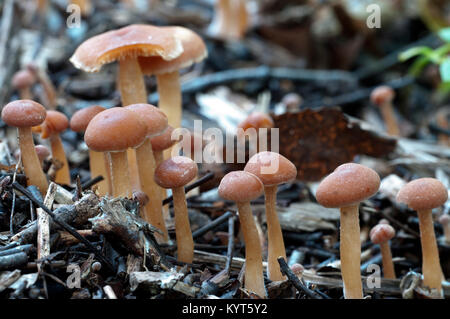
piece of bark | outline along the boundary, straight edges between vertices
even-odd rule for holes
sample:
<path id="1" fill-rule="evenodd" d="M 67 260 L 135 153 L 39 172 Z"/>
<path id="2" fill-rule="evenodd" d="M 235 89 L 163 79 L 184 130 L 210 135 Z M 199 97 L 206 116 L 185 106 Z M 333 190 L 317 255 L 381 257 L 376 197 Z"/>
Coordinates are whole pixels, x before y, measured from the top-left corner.
<path id="1" fill-rule="evenodd" d="M 10 269 L 19 268 L 27 264 L 28 259 L 28 255 L 24 252 L 17 252 L 19 253 L 12 254 L 5 256 L 0 257 L 0 270 L 6 270 Z"/>
<path id="2" fill-rule="evenodd" d="M 50 254 L 50 216 L 40 208 L 37 208 L 37 226 L 38 230 L 37 239 L 37 259 L 40 260 L 46 257 Z M 56 184 L 52 182 L 49 186 L 44 201 L 44 205 L 50 209 L 51 209 L 55 198 L 56 190 Z"/>

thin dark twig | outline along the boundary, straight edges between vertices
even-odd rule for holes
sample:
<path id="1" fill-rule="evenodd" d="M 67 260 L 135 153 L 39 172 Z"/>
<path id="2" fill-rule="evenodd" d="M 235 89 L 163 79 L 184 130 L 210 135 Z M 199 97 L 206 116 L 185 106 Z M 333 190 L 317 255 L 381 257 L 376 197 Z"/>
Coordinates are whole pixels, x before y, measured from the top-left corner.
<path id="1" fill-rule="evenodd" d="M 225 266 L 225 270 L 228 276 L 230 275 L 231 266 L 233 258 L 234 252 L 234 227 L 235 215 L 231 215 L 228 219 L 228 239 L 227 256 L 227 260 Z"/>
<path id="2" fill-rule="evenodd" d="M 104 180 L 104 177 L 101 175 L 99 175 L 92 179 L 87 181 L 81 185 L 81 189 L 84 191 L 90 188 L 94 185 Z"/>
<path id="3" fill-rule="evenodd" d="M 112 272 L 114 272 L 114 268 L 110 262 L 106 258 L 106 257 L 101 254 L 99 250 L 95 247 L 85 238 L 77 232 L 74 228 L 58 218 L 58 216 L 54 214 L 51 210 L 40 201 L 35 198 L 29 191 L 22 186 L 16 182 L 12 182 L 12 187 L 19 191 L 28 198 L 36 205 L 43 209 L 46 213 L 50 215 L 54 222 L 69 233 L 76 238 L 85 245 L 88 249 L 94 253 L 101 263 L 107 266 L 108 269 Z"/>
<path id="4" fill-rule="evenodd" d="M 203 176 L 199 179 L 184 188 L 186 193 L 195 188 L 205 183 L 210 180 L 214 177 L 214 173 L 213 172 L 209 172 Z M 163 205 L 165 205 L 170 203 L 173 201 L 173 197 L 172 195 L 163 200 Z"/>
<path id="5" fill-rule="evenodd" d="M 232 212 L 228 211 L 221 216 L 217 218 L 211 222 L 195 231 L 194 231 L 192 235 L 194 239 L 203 235 L 209 231 L 220 225 L 229 219 L 230 216 L 234 216 Z"/>
<path id="6" fill-rule="evenodd" d="M 288 279 L 296 289 L 300 292 L 302 292 L 312 299 L 323 299 L 323 297 L 306 287 L 292 271 L 282 256 L 277 259 L 282 273 L 282 274 L 287 276 Z"/>

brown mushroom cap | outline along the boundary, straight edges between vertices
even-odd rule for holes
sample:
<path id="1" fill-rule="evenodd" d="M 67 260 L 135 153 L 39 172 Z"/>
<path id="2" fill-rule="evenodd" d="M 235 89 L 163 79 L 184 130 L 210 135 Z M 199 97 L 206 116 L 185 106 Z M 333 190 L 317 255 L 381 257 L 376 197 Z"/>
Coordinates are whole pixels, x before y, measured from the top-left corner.
<path id="1" fill-rule="evenodd" d="M 49 137 L 54 134 L 58 134 L 63 131 L 67 129 L 69 126 L 69 121 L 66 115 L 62 113 L 57 111 L 49 110 L 48 112 L 47 110 L 47 115 L 45 121 L 41 125 L 42 133 L 41 137 L 45 139 Z"/>
<path id="2" fill-rule="evenodd" d="M 172 32 L 166 28 L 149 25 L 134 24 L 120 29 L 109 31 L 91 38 L 81 44 L 70 59 L 74 66 L 87 72 L 98 72 L 103 65 L 123 58 L 144 56 L 148 57 L 153 56 L 159 56 L 163 60 L 172 60 L 178 57 L 184 51 L 180 40 L 173 36 Z"/>
<path id="3" fill-rule="evenodd" d="M 326 177 L 320 184 L 316 193 L 316 199 L 323 207 L 335 207 L 335 208 L 348 206 L 356 204 L 373 195 L 378 191 L 380 183 L 380 176 L 373 170 L 360 164 L 350 163 L 340 165 L 335 171 Z"/>
<path id="4" fill-rule="evenodd" d="M 94 116 L 103 111 L 107 109 L 103 107 L 98 105 L 95 105 L 81 109 L 73 114 L 70 120 L 70 127 L 72 131 L 77 132 L 84 132 L 86 129 L 89 123 L 92 119 Z"/>
<path id="5" fill-rule="evenodd" d="M 123 151 L 129 148 L 133 148 L 142 144 L 146 137 L 147 131 L 147 126 L 135 112 L 122 107 L 114 107 L 97 114 L 90 122 L 85 132 L 85 141 L 89 148 L 98 152 L 104 152 Z"/>
<path id="6" fill-rule="evenodd" d="M 140 117 L 146 124 L 148 129 L 147 137 L 157 136 L 164 132 L 168 125 L 168 120 L 166 115 L 158 108 L 152 105 L 148 104 L 134 104 L 124 107 L 137 113 Z"/>
<path id="7" fill-rule="evenodd" d="M 440 224 L 442 224 L 444 226 L 448 225 L 450 222 L 450 216 L 448 214 L 444 214 L 440 216 L 439 220 Z"/>
<path id="8" fill-rule="evenodd" d="M 174 131 L 173 127 L 169 126 L 168 126 L 166 130 L 161 134 L 157 136 L 155 136 L 150 139 L 152 146 L 153 151 L 163 151 L 169 148 L 177 142 L 177 140 L 173 140 L 172 137 L 172 132 Z"/>
<path id="9" fill-rule="evenodd" d="M 12 79 L 12 84 L 14 88 L 21 89 L 26 88 L 31 86 L 36 82 L 36 78 L 33 73 L 26 69 L 25 70 L 21 70 L 15 73 Z"/>
<path id="10" fill-rule="evenodd" d="M 371 96 L 370 98 L 372 103 L 379 106 L 387 102 L 388 102 L 392 101 L 395 97 L 395 92 L 391 87 L 387 86 L 379 86 L 372 91 Z"/>
<path id="11" fill-rule="evenodd" d="M 160 186 L 164 188 L 178 188 L 184 186 L 197 176 L 198 169 L 197 165 L 194 161 L 187 157 L 181 156 L 176 156 L 162 162 L 155 170 L 155 182 Z"/>
<path id="12" fill-rule="evenodd" d="M 180 69 L 188 67 L 203 60 L 207 55 L 207 49 L 202 39 L 194 32 L 186 28 L 177 26 L 173 26 L 169 27 L 160 27 L 163 31 L 172 33 L 175 38 L 182 42 L 183 53 L 176 58 L 171 60 L 164 59 L 160 57 L 140 57 L 139 62 L 143 73 L 149 75 L 171 73 Z"/>
<path id="13" fill-rule="evenodd" d="M 40 161 L 42 161 L 47 158 L 50 154 L 50 151 L 46 146 L 42 145 L 36 145 L 35 148 L 36 154 L 37 154 Z"/>
<path id="14" fill-rule="evenodd" d="M 295 179 L 297 175 L 297 170 L 294 164 L 285 157 L 277 153 L 265 151 L 256 154 L 250 158 L 244 169 L 247 172 L 249 172 L 257 176 L 265 186 L 272 186 L 277 185 L 291 181 Z M 272 165 L 277 165 L 278 160 L 278 168 L 273 172 L 266 173 L 262 171 L 264 167 L 268 169 Z"/>
<path id="15" fill-rule="evenodd" d="M 378 224 L 372 228 L 369 235 L 371 240 L 374 244 L 379 244 L 387 241 L 391 239 L 395 236 L 395 229 L 391 226 L 387 224 Z"/>
<path id="16" fill-rule="evenodd" d="M 29 100 L 17 100 L 7 104 L 2 111 L 2 119 L 7 125 L 17 127 L 30 127 L 39 125 L 44 122 L 46 117 L 47 113 L 46 109 L 40 104 L 36 102 Z"/>
<path id="17" fill-rule="evenodd" d="M 432 178 L 421 178 L 412 181 L 405 185 L 398 193 L 396 197 L 397 202 L 406 204 L 410 208 L 417 211 L 428 210 L 438 207 L 444 204 L 448 198 L 448 192 L 444 185 L 439 180 Z"/>
<path id="18" fill-rule="evenodd" d="M 263 193 L 263 185 L 260 179 L 255 175 L 251 173 L 244 171 L 232 171 L 225 175 L 222 179 L 219 186 L 218 190 L 219 196 L 225 199 L 237 202 L 248 202 L 257 198 Z"/>
<path id="19" fill-rule="evenodd" d="M 263 128 L 272 128 L 274 127 L 274 123 L 271 117 L 268 115 L 264 113 L 260 112 L 253 112 L 243 121 L 238 125 L 238 128 L 242 128 L 244 131 L 250 128 L 258 129 Z"/>

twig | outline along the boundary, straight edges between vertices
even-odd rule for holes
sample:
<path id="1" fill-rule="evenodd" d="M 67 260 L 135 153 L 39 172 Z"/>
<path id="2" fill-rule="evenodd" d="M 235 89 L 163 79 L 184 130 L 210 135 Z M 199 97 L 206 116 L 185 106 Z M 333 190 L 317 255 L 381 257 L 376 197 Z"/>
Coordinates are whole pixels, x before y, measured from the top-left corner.
<path id="1" fill-rule="evenodd" d="M 46 257 L 50 254 L 50 219 L 48 214 L 44 214 L 43 208 L 37 208 L 37 223 L 38 227 L 37 244 L 37 258 L 42 259 Z M 52 207 L 54 201 L 56 190 L 55 183 L 51 182 L 49 186 L 48 190 L 43 203 L 46 207 Z"/>
<path id="2" fill-rule="evenodd" d="M 217 218 L 211 222 L 200 228 L 192 233 L 193 238 L 195 239 L 203 235 L 209 231 L 220 225 L 234 215 L 232 212 L 229 211 Z"/>
<path id="3" fill-rule="evenodd" d="M 323 299 L 323 297 L 322 296 L 307 288 L 291 270 L 287 264 L 283 257 L 278 257 L 278 263 L 279 263 L 282 274 L 286 275 L 288 279 L 298 291 L 303 293 L 307 295 L 309 297 L 313 299 Z"/>
<path id="4" fill-rule="evenodd" d="M 213 172 L 209 172 L 203 176 L 199 179 L 192 183 L 193 184 L 188 185 L 184 188 L 186 193 L 199 186 L 214 178 L 214 174 Z M 169 204 L 169 203 L 173 201 L 173 197 L 172 195 L 163 200 L 163 205 Z"/>
<path id="5" fill-rule="evenodd" d="M 99 250 L 95 247 L 86 239 L 82 236 L 72 227 L 65 222 L 61 220 L 47 207 L 41 202 L 34 197 L 22 186 L 15 181 L 11 186 L 22 193 L 32 201 L 33 203 L 41 208 L 48 214 L 52 217 L 53 221 L 72 235 L 85 245 L 88 249 L 94 253 L 101 263 L 102 263 L 112 272 L 114 272 L 114 268 L 110 262 L 101 254 Z"/>
<path id="6" fill-rule="evenodd" d="M 90 188 L 94 185 L 104 180 L 104 177 L 100 175 L 96 177 L 88 181 L 87 181 L 81 185 L 81 189 L 84 191 Z"/>
<path id="7" fill-rule="evenodd" d="M 231 268 L 231 264 L 233 259 L 234 251 L 234 226 L 235 216 L 231 215 L 228 220 L 228 239 L 227 256 L 227 260 L 225 266 L 225 270 L 228 275 L 230 274 Z"/>

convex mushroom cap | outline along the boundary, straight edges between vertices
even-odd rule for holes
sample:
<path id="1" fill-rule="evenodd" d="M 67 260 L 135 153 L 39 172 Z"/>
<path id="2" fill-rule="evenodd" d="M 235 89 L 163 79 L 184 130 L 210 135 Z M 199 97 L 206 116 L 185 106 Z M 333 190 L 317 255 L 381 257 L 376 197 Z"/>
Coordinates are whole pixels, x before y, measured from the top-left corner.
<path id="1" fill-rule="evenodd" d="M 274 186 L 294 180 L 297 175 L 297 170 L 294 164 L 285 157 L 277 153 L 265 151 L 258 153 L 251 157 L 246 165 L 244 170 L 257 176 L 265 186 Z"/>
<path id="2" fill-rule="evenodd" d="M 316 193 L 316 199 L 323 207 L 335 208 L 349 206 L 356 204 L 367 198 L 371 197 L 378 191 L 380 183 L 380 176 L 373 170 L 360 164 L 350 163 L 340 165 L 335 171 L 326 177 L 320 184 Z"/>
<path id="3" fill-rule="evenodd" d="M 125 58 L 144 56 L 148 57 L 153 56 L 160 56 L 162 60 L 172 60 L 178 57 L 183 51 L 182 41 L 175 37 L 171 31 L 167 28 L 163 28 L 150 25 L 135 24 L 120 29 L 109 31 L 91 38 L 81 44 L 70 59 L 74 66 L 87 72 L 97 72 L 105 64 Z"/>
<path id="4" fill-rule="evenodd" d="M 42 133 L 41 136 L 44 139 L 49 137 L 54 134 L 58 134 L 65 130 L 69 127 L 69 121 L 66 115 L 60 112 L 56 111 L 49 110 L 46 117 L 45 121 L 40 125 L 40 129 Z"/>
<path id="5" fill-rule="evenodd" d="M 174 145 L 177 141 L 176 139 L 172 139 L 172 134 L 174 130 L 170 125 L 169 125 L 165 131 L 161 134 L 157 136 L 155 136 L 150 139 L 152 146 L 153 151 L 163 151 L 169 148 Z"/>
<path id="6" fill-rule="evenodd" d="M 187 157 L 181 156 L 176 156 L 162 162 L 155 170 L 155 182 L 160 186 L 164 188 L 176 188 L 183 187 L 197 176 L 198 169 L 197 165 L 194 161 Z"/>
<path id="7" fill-rule="evenodd" d="M 12 79 L 12 86 L 18 89 L 23 89 L 31 86 L 36 82 L 36 78 L 32 72 L 31 72 L 27 69 L 23 70 L 21 70 L 15 73 Z"/>
<path id="8" fill-rule="evenodd" d="M 72 131 L 77 132 L 84 132 L 86 129 L 90 121 L 99 113 L 107 109 L 103 107 L 98 105 L 94 105 L 89 107 L 80 110 L 74 113 L 70 120 L 70 126 Z"/>
<path id="9" fill-rule="evenodd" d="M 39 125 L 44 122 L 47 115 L 46 109 L 40 104 L 36 102 L 29 100 L 17 100 L 7 104 L 2 111 L 2 119 L 7 125 L 15 127 L 30 127 Z"/>
<path id="10" fill-rule="evenodd" d="M 255 175 L 251 173 L 244 171 L 232 171 L 224 176 L 221 181 L 218 190 L 219 196 L 227 200 L 238 202 L 248 202 L 257 198 L 262 195 L 263 191 L 263 185 L 260 179 Z"/>
<path id="11" fill-rule="evenodd" d="M 274 127 L 274 123 L 271 117 L 268 115 L 264 113 L 260 112 L 253 112 L 243 121 L 238 125 L 238 129 L 239 127 L 245 131 L 250 128 L 258 129 L 263 128 L 272 128 Z"/>
<path id="12" fill-rule="evenodd" d="M 391 239 L 395 236 L 395 229 L 391 226 L 387 224 L 378 224 L 372 228 L 369 235 L 371 240 L 374 244 L 379 244 L 387 241 Z"/>
<path id="13" fill-rule="evenodd" d="M 387 102 L 391 102 L 395 97 L 395 92 L 391 87 L 387 86 L 379 86 L 372 91 L 371 96 L 371 100 L 373 104 L 378 105 L 382 105 Z"/>
<path id="14" fill-rule="evenodd" d="M 124 107 L 127 109 L 136 112 L 140 117 L 146 124 L 148 129 L 147 133 L 147 137 L 156 136 L 162 134 L 168 125 L 168 120 L 166 115 L 158 108 L 152 105 L 148 104 L 134 104 Z"/>
<path id="15" fill-rule="evenodd" d="M 123 151 L 129 148 L 134 148 L 140 146 L 145 140 L 147 133 L 147 126 L 136 113 L 128 109 L 120 107 L 115 107 L 97 114 L 90 122 L 85 132 L 85 141 L 89 148 L 98 152 L 104 152 Z"/>
<path id="16" fill-rule="evenodd" d="M 406 204 L 411 209 L 417 211 L 430 210 L 444 204 L 448 198 L 448 192 L 444 185 L 439 180 L 432 178 L 419 178 L 421 179 L 414 180 L 405 185 L 398 193 L 396 198 L 397 202 Z"/>

